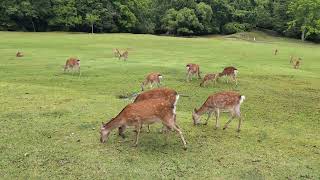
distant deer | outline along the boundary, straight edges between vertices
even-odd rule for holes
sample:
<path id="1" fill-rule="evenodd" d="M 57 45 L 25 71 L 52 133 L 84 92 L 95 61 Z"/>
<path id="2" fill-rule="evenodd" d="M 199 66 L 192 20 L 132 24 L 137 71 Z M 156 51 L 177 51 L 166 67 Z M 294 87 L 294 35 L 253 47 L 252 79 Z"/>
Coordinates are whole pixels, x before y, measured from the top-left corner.
<path id="1" fill-rule="evenodd" d="M 24 56 L 22 52 L 18 51 L 16 54 L 16 57 L 23 57 Z"/>
<path id="2" fill-rule="evenodd" d="M 233 82 L 234 80 L 237 85 L 237 78 L 238 70 L 234 67 L 231 66 L 229 67 L 224 68 L 223 72 L 221 73 L 219 73 L 219 77 L 225 76 L 230 77 L 233 79 Z M 227 82 L 228 84 L 228 80 L 227 78 Z"/>
<path id="3" fill-rule="evenodd" d="M 128 53 L 127 49 L 126 51 L 122 53 L 117 49 L 116 49 L 118 53 L 118 57 L 120 61 L 122 57 L 124 61 L 126 61 L 128 57 Z"/>
<path id="4" fill-rule="evenodd" d="M 186 79 L 187 77 L 187 81 L 188 83 L 191 79 L 192 81 L 192 76 L 197 75 L 198 75 L 198 78 L 201 79 L 200 73 L 200 69 L 199 65 L 190 63 L 186 65 L 187 72 Z"/>
<path id="5" fill-rule="evenodd" d="M 145 80 L 141 85 L 142 92 L 143 90 L 144 92 L 144 88 L 146 85 L 150 85 L 151 87 L 152 88 L 155 83 L 158 87 L 161 85 L 161 80 L 163 77 L 160 73 L 156 72 L 151 72 L 153 73 L 148 74 Z"/>
<path id="6" fill-rule="evenodd" d="M 205 123 L 204 122 L 205 126 L 213 113 L 215 113 L 216 121 L 215 128 L 217 129 L 219 126 L 219 121 L 220 111 L 225 110 L 229 111 L 231 115 L 231 117 L 227 123 L 225 125 L 223 129 L 227 128 L 229 123 L 236 117 L 240 118 L 239 119 L 238 130 L 239 133 L 242 119 L 241 118 L 240 107 L 242 103 L 245 99 L 245 96 L 240 95 L 239 93 L 234 92 L 230 91 L 232 92 L 220 92 L 209 96 L 202 106 L 198 109 L 195 108 L 192 115 L 194 125 L 196 125 L 200 123 L 200 118 L 202 114 L 208 113 L 208 117 Z"/>
<path id="7" fill-rule="evenodd" d="M 185 150 L 187 148 L 185 140 L 180 129 L 176 123 L 176 113 L 175 111 L 176 107 L 169 102 L 163 99 L 150 99 L 130 104 L 125 107 L 116 117 L 111 119 L 108 123 L 102 124 L 100 131 L 101 136 L 100 140 L 103 144 L 107 139 L 110 133 L 113 129 L 121 127 L 124 129 L 128 126 L 134 126 L 136 131 L 136 136 L 134 146 L 138 146 L 138 139 L 140 132 L 141 126 L 144 124 L 151 124 L 155 122 L 160 122 L 170 130 L 174 130 L 179 133 Z"/>
<path id="8" fill-rule="evenodd" d="M 292 56 L 290 58 L 290 62 L 293 66 L 294 69 L 299 69 L 300 68 L 301 60 L 303 60 L 299 57 L 300 58 L 296 58 Z"/>
<path id="9" fill-rule="evenodd" d="M 79 74 L 79 76 L 81 75 L 80 66 L 80 59 L 76 58 L 72 58 L 74 57 L 67 59 L 66 63 L 64 67 L 64 72 L 69 71 L 71 69 L 73 72 L 73 74 L 75 70 L 77 70 Z"/>
<path id="10" fill-rule="evenodd" d="M 200 87 L 202 87 L 207 86 L 205 85 L 211 81 L 215 84 L 218 77 L 218 74 L 208 73 L 210 74 L 206 74 L 203 79 L 201 83 L 200 82 Z"/>
<path id="11" fill-rule="evenodd" d="M 120 56 L 119 51 L 116 47 L 115 49 L 113 49 L 114 58 L 115 57 L 119 57 Z"/>
<path id="12" fill-rule="evenodd" d="M 279 54 L 278 53 L 278 49 L 275 49 L 274 54 L 275 55 Z"/>

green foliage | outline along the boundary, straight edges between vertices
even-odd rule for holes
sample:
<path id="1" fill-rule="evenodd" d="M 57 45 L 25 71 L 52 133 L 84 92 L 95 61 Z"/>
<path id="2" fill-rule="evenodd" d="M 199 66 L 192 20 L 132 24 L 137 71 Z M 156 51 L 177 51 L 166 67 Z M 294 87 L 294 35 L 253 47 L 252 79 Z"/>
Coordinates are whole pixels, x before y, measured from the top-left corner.
<path id="1" fill-rule="evenodd" d="M 226 34 L 231 34 L 235 33 L 242 32 L 246 31 L 250 29 L 249 26 L 251 25 L 247 24 L 241 24 L 236 22 L 233 22 L 225 24 L 223 28 L 223 32 Z"/>

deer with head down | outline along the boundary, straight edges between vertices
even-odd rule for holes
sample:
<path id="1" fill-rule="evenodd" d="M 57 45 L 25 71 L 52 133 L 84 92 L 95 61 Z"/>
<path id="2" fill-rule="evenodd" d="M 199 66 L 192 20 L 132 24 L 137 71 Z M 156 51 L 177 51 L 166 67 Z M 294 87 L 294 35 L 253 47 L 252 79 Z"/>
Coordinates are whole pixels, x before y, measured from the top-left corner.
<path id="1" fill-rule="evenodd" d="M 120 55 L 119 50 L 117 48 L 113 49 L 114 58 L 115 57 L 119 57 Z"/>
<path id="2" fill-rule="evenodd" d="M 210 73 L 208 74 L 206 74 L 203 79 L 201 83 L 200 82 L 200 87 L 203 87 L 207 85 L 210 81 L 214 83 L 215 85 L 216 83 L 216 81 L 218 77 L 218 74 Z"/>
<path id="3" fill-rule="evenodd" d="M 144 91 L 144 87 L 147 85 L 150 85 L 151 87 L 152 88 L 155 83 L 158 86 L 156 87 L 160 87 L 161 83 L 161 79 L 164 77 L 159 73 L 157 72 L 153 72 L 149 74 L 148 74 L 145 80 L 141 85 L 141 90 Z"/>
<path id="4" fill-rule="evenodd" d="M 124 61 L 126 61 L 128 57 L 128 50 L 125 50 L 122 54 L 117 48 L 116 51 L 117 51 L 119 60 L 121 60 L 122 57 Z"/>
<path id="5" fill-rule="evenodd" d="M 220 112 L 225 110 L 229 112 L 231 114 L 231 118 L 229 120 L 225 125 L 223 129 L 226 129 L 228 125 L 235 117 L 239 117 L 238 131 L 239 133 L 242 120 L 240 111 L 240 107 L 242 103 L 245 99 L 245 96 L 239 94 L 239 93 L 230 91 L 232 92 L 220 92 L 209 96 L 202 106 L 198 109 L 195 108 L 192 115 L 194 125 L 196 125 L 200 123 L 200 119 L 201 115 L 207 113 L 208 115 L 206 122 L 203 124 L 207 125 L 208 121 L 212 115 L 212 113 L 215 113 L 216 121 L 215 128 L 217 129 L 219 126 L 219 120 Z"/>
<path id="6" fill-rule="evenodd" d="M 219 78 L 223 76 L 231 77 L 234 82 L 235 80 L 236 85 L 237 83 L 237 77 L 238 71 L 235 67 L 231 66 L 224 68 L 223 72 L 219 73 Z M 228 84 L 228 80 L 227 78 L 227 82 Z"/>
<path id="7" fill-rule="evenodd" d="M 200 68 L 198 64 L 196 64 L 190 63 L 186 65 L 187 72 L 186 77 L 188 83 L 191 79 L 192 81 L 192 76 L 197 75 L 199 79 L 201 79 L 200 72 Z"/>
<path id="8" fill-rule="evenodd" d="M 73 72 L 73 74 L 75 70 L 77 70 L 79 74 L 79 76 L 81 75 L 80 66 L 80 59 L 71 57 L 72 58 L 67 59 L 66 63 L 64 67 L 64 72 L 69 71 L 71 69 Z"/>
<path id="9" fill-rule="evenodd" d="M 185 140 L 180 129 L 176 123 L 176 107 L 166 100 L 162 99 L 150 99 L 138 102 L 127 105 L 116 117 L 111 119 L 108 123 L 102 123 L 100 131 L 100 136 L 101 134 L 100 140 L 103 144 L 107 139 L 110 133 L 113 129 L 121 127 L 124 128 L 128 126 L 134 126 L 135 128 L 136 135 L 135 139 L 134 146 L 137 146 L 141 127 L 144 124 L 151 124 L 156 122 L 160 122 L 169 129 L 175 131 L 180 134 L 180 137 L 182 141 L 185 150 L 187 148 Z"/>

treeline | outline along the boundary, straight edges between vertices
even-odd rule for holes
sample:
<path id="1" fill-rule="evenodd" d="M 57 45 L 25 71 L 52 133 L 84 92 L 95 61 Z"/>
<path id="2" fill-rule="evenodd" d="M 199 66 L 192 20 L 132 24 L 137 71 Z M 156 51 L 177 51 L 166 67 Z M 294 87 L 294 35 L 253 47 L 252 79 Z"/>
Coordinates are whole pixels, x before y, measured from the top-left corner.
<path id="1" fill-rule="evenodd" d="M 213 34 L 230 34 L 245 31 L 249 31 L 255 28 L 261 28 L 275 31 L 285 36 L 310 40 L 315 41 L 320 41 L 320 0 L 0 0 L 0 30 L 19 31 L 60 31 L 99 32 L 128 32 L 137 33 L 168 34 L 181 36 Z"/>

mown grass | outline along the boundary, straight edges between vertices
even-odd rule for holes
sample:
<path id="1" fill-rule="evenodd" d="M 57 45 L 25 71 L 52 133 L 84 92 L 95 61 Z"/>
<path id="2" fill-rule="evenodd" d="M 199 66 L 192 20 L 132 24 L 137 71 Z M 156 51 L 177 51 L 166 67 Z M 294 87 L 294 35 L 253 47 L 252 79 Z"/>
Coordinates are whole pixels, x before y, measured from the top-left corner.
<path id="1" fill-rule="evenodd" d="M 320 74 L 320 46 L 286 39 L 263 36 L 261 42 L 257 33 L 256 42 L 246 41 L 235 38 L 216 37 L 212 38 L 181 38 L 125 34 L 98 34 L 94 35 L 61 33 L 28 33 L 0 32 L 0 173 L 1 179 L 135 179 L 166 178 L 170 179 L 181 178 L 194 179 L 198 178 L 225 179 L 320 179 L 320 173 Z M 153 125 L 150 133 L 142 132 L 138 148 L 132 147 L 134 134 L 130 129 L 126 132 L 127 138 L 123 140 L 114 131 L 106 144 L 99 144 L 99 128 L 102 121 L 106 121 L 117 114 L 129 101 L 116 98 L 120 94 L 138 92 L 142 81 L 148 72 L 159 71 L 164 75 L 164 86 L 174 88 L 180 93 L 191 96 L 181 98 L 178 103 L 177 120 L 188 143 L 188 150 L 184 152 L 178 135 L 171 133 L 168 142 L 158 131 L 161 125 Z M 242 106 L 244 121 L 241 134 L 236 133 L 237 121 L 232 122 L 228 130 L 214 130 L 214 119 L 206 126 L 192 126 L 191 110 L 201 105 L 209 94 L 226 90 L 233 90 L 245 95 L 246 99 Z M 200 64 L 203 76 L 206 72 L 219 72 L 226 66 L 233 65 L 239 69 L 239 85 L 227 84 L 222 80 L 217 85 L 204 88 L 199 87 L 200 80 L 185 83 L 185 64 L 191 62 Z M 66 59 L 72 55 L 81 58 L 82 76 L 63 74 L 62 69 Z M 130 48 L 128 62 L 119 61 L 113 57 L 112 48 Z M 289 64 L 289 55 L 301 56 L 303 60 L 301 70 L 294 70 Z M 16 59 L 15 54 L 19 50 L 25 53 L 25 57 Z M 222 126 L 227 121 L 228 115 L 223 115 L 220 121 Z M 279 48 L 279 55 L 274 56 L 272 51 Z"/>

